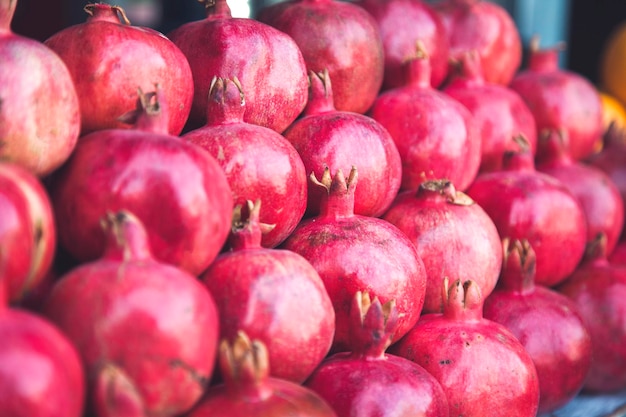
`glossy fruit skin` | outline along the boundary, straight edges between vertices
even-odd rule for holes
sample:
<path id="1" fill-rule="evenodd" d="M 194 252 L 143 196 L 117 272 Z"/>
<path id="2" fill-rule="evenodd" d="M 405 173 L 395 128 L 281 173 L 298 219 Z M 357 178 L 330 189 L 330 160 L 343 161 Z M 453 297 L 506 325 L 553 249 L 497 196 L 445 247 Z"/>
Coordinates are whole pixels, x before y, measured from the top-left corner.
<path id="1" fill-rule="evenodd" d="M 402 67 L 405 60 L 414 55 L 416 41 L 420 40 L 431 54 L 432 71 L 431 76 L 431 85 L 435 88 L 441 86 L 448 74 L 448 40 L 441 19 L 428 2 L 420 0 L 366 0 L 357 3 L 371 14 L 377 22 L 383 43 L 385 62 L 384 77 L 382 89 L 385 90 L 402 86 L 406 83 L 406 75 Z"/>
<path id="2" fill-rule="evenodd" d="M 496 286 L 502 263 L 502 247 L 498 232 L 492 220 L 481 207 L 461 192 L 457 192 L 448 180 L 423 182 L 417 192 L 406 191 L 399 194 L 390 208 L 382 218 L 399 228 L 416 247 L 418 253 L 424 264 L 428 278 L 423 313 L 438 313 L 442 311 L 442 299 L 441 288 L 445 277 L 458 276 L 465 280 L 472 280 L 479 286 L 482 294 L 489 295 Z"/>
<path id="3" fill-rule="evenodd" d="M 328 69 L 333 84 L 335 107 L 339 110 L 364 114 L 371 106 L 382 85 L 384 74 L 384 49 L 378 25 L 372 16 L 358 5 L 336 0 L 289 0 L 268 6 L 261 10 L 256 18 L 285 33 L 294 39 L 302 53 L 308 71 L 321 72 Z"/>
<path id="4" fill-rule="evenodd" d="M 212 5 L 207 5 L 207 18 L 202 20 L 186 23 L 168 33 L 168 37 L 181 49 L 189 62 L 193 74 L 194 90 L 193 103 L 186 130 L 202 127 L 206 123 L 207 101 L 211 81 L 214 76 L 231 78 L 236 76 L 240 81 L 246 94 L 246 111 L 244 117 L 246 122 L 266 127 L 281 133 L 297 118 L 306 105 L 308 89 L 306 67 L 302 54 L 294 40 L 286 34 L 254 19 L 242 18 L 233 18 L 225 0 L 218 0 Z M 211 2 L 203 0 L 207 4 Z"/>
<path id="5" fill-rule="evenodd" d="M 80 131 L 80 113 L 78 97 L 70 74 L 66 66 L 57 54 L 40 42 L 13 33 L 10 27 L 17 1 L 4 1 L 0 8 L 0 82 L 0 159 L 13 162 L 24 167 L 32 173 L 40 177 L 50 174 L 67 160 L 76 145 Z"/>
<path id="6" fill-rule="evenodd" d="M 88 5 L 84 8 L 88 15 L 86 22 L 70 26 L 56 33 L 46 40 L 45 44 L 59 55 L 70 71 L 80 101 L 81 119 L 81 135 L 99 130 L 117 128 L 130 128 L 118 118 L 135 107 L 136 93 L 138 88 L 148 91 L 159 85 L 170 105 L 168 132 L 176 136 L 182 131 L 190 112 L 193 95 L 193 82 L 191 69 L 183 53 L 164 35 L 152 29 L 129 25 L 119 7 L 101 3 Z"/>
<path id="7" fill-rule="evenodd" d="M 127 212 L 120 212 L 106 216 L 107 251 L 102 257 L 92 262 L 85 262 L 61 277 L 54 286 L 42 311 L 73 342 L 80 354 L 87 373 L 91 410 L 98 417 L 125 415 L 177 415 L 190 409 L 203 393 L 213 372 L 218 340 L 218 323 L 217 310 L 211 296 L 196 278 L 184 270 L 155 260 L 150 252 L 146 232 L 138 218 Z M 136 413 L 122 414 L 131 408 Z"/>

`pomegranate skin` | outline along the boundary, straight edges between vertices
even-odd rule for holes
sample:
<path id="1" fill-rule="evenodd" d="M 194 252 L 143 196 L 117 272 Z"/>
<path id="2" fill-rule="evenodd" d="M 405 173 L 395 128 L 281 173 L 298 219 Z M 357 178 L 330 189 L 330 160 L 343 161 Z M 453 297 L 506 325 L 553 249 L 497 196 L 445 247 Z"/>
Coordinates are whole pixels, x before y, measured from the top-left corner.
<path id="1" fill-rule="evenodd" d="M 67 67 L 55 52 L 39 42 L 13 33 L 10 27 L 17 1 L 3 1 L 0 5 L 0 55 L 2 63 L 0 67 L 0 139 L 0 159 L 13 162 L 22 166 L 39 177 L 43 177 L 54 171 L 66 161 L 76 146 L 80 131 L 80 115 L 79 102 L 75 87 Z"/>
<path id="2" fill-rule="evenodd" d="M 339 110 L 364 114 L 373 103 L 382 85 L 384 74 L 384 50 L 380 32 L 377 23 L 371 15 L 358 5 L 336 0 L 287 0 L 266 7 L 259 12 L 257 19 L 291 36 L 301 50 L 308 71 L 321 72 L 327 69 L 333 82 L 335 107 Z"/>
<path id="3" fill-rule="evenodd" d="M 479 286 L 482 294 L 489 295 L 495 287 L 498 279 L 502 262 L 502 248 L 498 232 L 492 220 L 483 209 L 464 193 L 456 191 L 451 183 L 445 180 L 422 182 L 417 192 L 407 191 L 400 193 L 383 218 L 398 228 L 415 244 L 417 251 L 425 266 L 427 277 L 426 294 L 422 313 L 438 313 L 442 311 L 441 288 L 445 277 L 458 276 L 465 280 L 471 280 Z"/>
<path id="4" fill-rule="evenodd" d="M 244 117 L 246 122 L 266 127 L 281 133 L 297 118 L 306 105 L 308 88 L 306 66 L 302 53 L 292 38 L 286 34 L 261 22 L 246 18 L 233 18 L 226 0 L 202 0 L 206 7 L 207 19 L 187 23 L 171 31 L 168 36 L 181 50 L 188 59 L 193 75 L 194 89 L 193 103 L 186 130 L 202 127 L 206 123 L 207 99 L 211 81 L 214 76 L 223 77 L 238 77 L 246 94 L 246 111 Z"/>
<path id="5" fill-rule="evenodd" d="M 543 286 L 534 284 L 535 266 L 535 254 L 527 241 L 513 241 L 503 240 L 505 259 L 502 274 L 495 291 L 485 299 L 483 312 L 485 318 L 501 324 L 511 331 L 522 344 L 533 360 L 536 368 L 539 381 L 540 394 L 539 413 L 548 413 L 562 407 L 573 399 L 580 391 L 590 368 L 591 358 L 591 338 L 575 303 L 561 293 Z"/>
<path id="6" fill-rule="evenodd" d="M 56 33 L 45 41 L 45 45 L 55 51 L 66 64 L 72 76 L 80 102 L 81 118 L 81 135 L 100 130 L 130 128 L 118 118 L 135 107 L 137 87 L 149 92 L 158 84 L 170 105 L 168 116 L 168 133 L 178 136 L 187 121 L 193 96 L 193 82 L 191 69 L 184 55 L 172 42 L 159 32 L 143 27 L 131 26 L 120 7 L 99 3 L 85 6 L 85 11 L 89 15 L 86 22 L 68 27 Z"/>

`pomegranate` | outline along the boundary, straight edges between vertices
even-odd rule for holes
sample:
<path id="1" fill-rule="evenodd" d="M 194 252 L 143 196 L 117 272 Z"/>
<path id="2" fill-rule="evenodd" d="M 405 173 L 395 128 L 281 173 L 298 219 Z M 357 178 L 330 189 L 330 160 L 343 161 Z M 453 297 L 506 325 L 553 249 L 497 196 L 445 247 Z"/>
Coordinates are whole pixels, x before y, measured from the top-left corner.
<path id="1" fill-rule="evenodd" d="M 308 71 L 319 72 L 328 70 L 334 86 L 334 102 L 337 110 L 364 113 L 368 110 L 374 101 L 382 85 L 385 65 L 383 44 L 379 28 L 375 20 L 367 11 L 355 4 L 337 0 L 288 0 L 269 5 L 261 9 L 255 18 L 285 33 L 293 38 L 301 51 Z"/>
<path id="2" fill-rule="evenodd" d="M 336 320 L 336 328 L 332 352 L 349 350 L 350 320 L 350 310 L 354 293 L 362 289 L 383 302 L 395 300 L 399 317 L 393 336 L 394 341 L 400 338 L 417 322 L 423 306 L 426 286 L 426 273 L 424 265 L 411 241 L 397 228 L 385 220 L 359 215 L 354 212 L 355 190 L 357 186 L 357 169 L 353 167 L 348 178 L 338 169 L 331 178 L 330 169 L 326 169 L 320 181 L 312 174 L 310 181 L 325 192 L 320 204 L 320 214 L 316 217 L 303 221 L 281 246 L 286 249 L 300 254 L 310 262 L 319 274 L 333 303 Z"/>
<path id="3" fill-rule="evenodd" d="M 570 139 L 570 151 L 572 158 L 578 160 L 588 157 L 599 147 L 603 131 L 602 118 L 602 105 L 599 93 L 595 86 L 580 74 L 559 68 L 558 55 L 562 47 L 558 45 L 552 48 L 540 49 L 539 40 L 536 36 L 531 42 L 527 68 L 519 72 L 508 86 L 514 90 L 524 99 L 534 116 L 538 132 L 547 129 L 565 129 Z"/>
<path id="4" fill-rule="evenodd" d="M 205 149 L 217 160 L 225 173 L 232 191 L 235 204 L 243 204 L 248 200 L 262 199 L 264 208 L 260 218 L 260 222 L 274 225 L 273 229 L 262 235 L 262 246 L 267 247 L 274 247 L 281 243 L 295 228 L 305 213 L 307 202 L 307 177 L 304 165 L 296 149 L 280 134 L 268 128 L 244 122 L 243 117 L 246 105 L 244 92 L 237 78 L 229 79 L 216 77 L 211 85 L 207 115 L 207 123 L 204 127 L 190 131 L 183 138 Z"/>
<path id="5" fill-rule="evenodd" d="M 140 93 L 137 110 L 127 115 L 126 120 L 134 122 L 134 129 L 104 129 L 82 137 L 71 158 L 56 174 L 51 182 L 51 196 L 58 226 L 60 244 L 78 261 L 96 260 L 103 252 L 105 239 L 99 224 L 106 212 L 126 209 L 138 216 L 148 231 L 152 251 L 157 259 L 179 266 L 195 275 L 200 274 L 218 254 L 227 239 L 233 204 L 231 191 L 224 173 L 215 158 L 198 146 L 167 133 L 167 104 L 157 92 Z"/>
<path id="6" fill-rule="evenodd" d="M 82 135 L 99 130 L 115 128 L 120 129 L 129 127 L 118 118 L 134 108 L 137 87 L 148 90 L 158 83 L 170 106 L 167 126 L 170 134 L 177 135 L 181 132 L 188 118 L 193 97 L 193 82 L 191 69 L 182 52 L 162 34 L 149 28 L 132 26 L 122 7 L 101 3 L 86 4 L 84 9 L 88 16 L 85 22 L 65 28 L 48 38 L 44 43 L 62 58 L 72 75 L 80 103 Z"/>
<path id="7" fill-rule="evenodd" d="M 266 226 L 259 222 L 261 202 L 249 203 L 246 208 L 237 205 L 233 219 L 233 226 L 230 237 L 231 251 L 222 253 L 200 277 L 216 301 L 220 318 L 220 338 L 233 339 L 239 331 L 243 331 L 251 337 L 264 343 L 268 350 L 272 376 L 300 383 L 314 370 L 329 352 L 335 329 L 335 312 L 320 276 L 309 262 L 298 254 L 288 250 L 263 248 L 261 244 L 261 235 Z"/>
<path id="8" fill-rule="evenodd" d="M 311 390 L 291 381 L 270 376 L 271 364 L 267 348 L 259 339 L 251 341 L 244 331 L 238 331 L 231 345 L 226 338 L 220 344 L 219 364 L 226 383 L 211 387 L 202 401 L 186 417 L 247 417 L 251 416 L 266 417 L 336 417 L 335 412 L 325 401 Z"/>
<path id="9" fill-rule="evenodd" d="M 5 262 L 0 271 L 0 282 L 6 281 L 7 296 L 10 302 L 15 303 L 25 298 L 31 292 L 36 291 L 43 282 L 52 265 L 56 248 L 56 229 L 50 200 L 44 186 L 35 175 L 20 165 L 8 162 L 0 162 L 0 220 L 0 253 Z"/>
<path id="10" fill-rule="evenodd" d="M 58 55 L 49 48 L 37 41 L 13 33 L 10 27 L 18 0 L 0 0 L 0 76 L 0 159 L 14 162 L 24 167 L 34 174 L 41 177 L 46 176 L 63 164 L 75 148 L 80 131 L 80 112 L 78 98 L 75 87 L 68 69 Z"/>
<path id="11" fill-rule="evenodd" d="M 564 295 L 541 285 L 535 285 L 536 255 L 527 240 L 510 240 L 505 238 L 503 242 L 504 262 L 501 276 L 495 291 L 484 300 L 484 317 L 505 326 L 522 344 L 533 360 L 537 371 L 540 392 L 539 413 L 548 413 L 557 409 L 570 402 L 581 390 L 591 364 L 591 338 L 575 303 Z"/>
<path id="12" fill-rule="evenodd" d="M 452 183 L 446 180 L 432 180 L 421 183 L 417 192 L 407 191 L 400 193 L 383 218 L 397 227 L 414 243 L 426 269 L 427 279 L 426 292 L 423 313 L 437 313 L 442 311 L 441 287 L 445 277 L 457 276 L 464 280 L 472 280 L 480 289 L 485 297 L 492 292 L 498 279 L 502 262 L 502 248 L 498 232 L 493 222 L 484 210 L 464 193 L 457 191 Z"/>
<path id="13" fill-rule="evenodd" d="M 215 304 L 209 293 L 194 276 L 177 267 L 157 261 L 151 254 L 147 233 L 139 219 L 126 210 L 110 213 L 101 221 L 107 237 L 106 253 L 100 258 L 92 262 L 84 263 L 63 276 L 54 286 L 43 309 L 44 314 L 58 326 L 76 346 L 85 365 L 89 387 L 90 408 L 94 415 L 100 417 L 143 416 L 175 416 L 188 410 L 199 400 L 212 374 L 218 341 L 218 319 Z"/>
<path id="14" fill-rule="evenodd" d="M 401 163 L 400 156 L 392 138 L 384 127 L 370 117 L 353 112 L 339 111 L 334 107 L 333 90 L 328 71 L 318 73 L 310 72 L 310 98 L 302 118 L 293 123 L 283 134 L 293 144 L 302 159 L 307 173 L 315 173 L 319 178 L 328 166 L 333 172 L 341 169 L 347 172 L 353 166 L 358 166 L 363 178 L 355 195 L 355 213 L 366 216 L 378 217 L 384 213 L 392 202 L 400 187 L 401 177 Z M 306 216 L 310 217 L 319 213 L 320 202 L 325 191 L 309 182 Z"/>
<path id="15" fill-rule="evenodd" d="M 476 176 L 480 165 L 481 143 L 479 133 L 471 114 L 467 108 L 446 94 L 431 87 L 430 80 L 431 66 L 429 57 L 420 41 L 416 54 L 405 63 L 407 74 L 407 82 L 404 86 L 385 91 L 378 96 L 369 114 L 387 129 L 394 141 L 399 151 L 402 163 L 402 190 L 416 190 L 424 180 L 446 178 L 460 190 L 465 190 L 472 182 Z"/>
<path id="16" fill-rule="evenodd" d="M 470 51 L 460 54 L 451 73 L 450 79 L 443 91 L 467 107 L 470 111 L 480 133 L 481 141 L 481 172 L 501 170 L 502 156 L 505 151 L 515 150 L 510 138 L 516 135 L 523 135 L 528 142 L 532 152 L 535 153 L 537 139 L 536 126 L 533 114 L 519 94 L 508 87 L 486 81 L 484 77 L 480 57 L 476 51 Z"/>
<path id="17" fill-rule="evenodd" d="M 406 84 L 406 75 L 402 65 L 406 59 L 414 54 L 416 41 L 420 39 L 427 50 L 432 51 L 431 60 L 432 67 L 431 78 L 431 85 L 436 88 L 442 84 L 448 74 L 448 40 L 441 19 L 429 2 L 421 0 L 363 0 L 356 3 L 369 12 L 377 23 L 382 38 L 385 63 L 384 69 L 383 90 L 400 87 Z"/>
<path id="18" fill-rule="evenodd" d="M 199 0 L 206 8 L 206 19 L 186 23 L 170 32 L 168 36 L 182 51 L 187 58 L 193 75 L 194 91 L 193 102 L 186 130 L 202 127 L 206 122 L 208 94 L 213 77 L 238 77 L 246 94 L 246 107 L 244 118 L 245 122 L 260 125 L 282 133 L 295 120 L 305 107 L 307 98 L 307 79 L 306 66 L 302 54 L 295 41 L 289 36 L 267 25 L 255 20 L 246 18 L 233 18 L 226 0 Z"/>
<path id="19" fill-rule="evenodd" d="M 435 9 L 441 17 L 448 38 L 451 58 L 455 59 L 465 52 L 474 50 L 478 51 L 484 72 L 484 78 L 490 83 L 508 85 L 521 65 L 522 55 L 522 41 L 515 22 L 503 6 L 492 1 L 474 0 L 445 0 L 434 3 Z"/>
<path id="20" fill-rule="evenodd" d="M 609 262 L 613 265 L 626 265 L 626 241 L 622 240 L 619 241 L 614 249 L 608 257 Z"/>
<path id="21" fill-rule="evenodd" d="M 586 221 L 584 211 L 576 197 L 557 179 L 536 170 L 533 155 L 523 137 L 514 137 L 520 150 L 512 152 L 505 152 L 501 171 L 480 174 L 466 193 L 484 209 L 494 222 L 501 238 L 526 239 L 535 251 L 537 260 L 535 283 L 552 287 L 562 281 L 573 272 L 583 257 L 587 235 Z"/>
<path id="22" fill-rule="evenodd" d="M 611 253 L 618 242 L 624 223 L 624 205 L 619 191 L 608 175 L 601 170 L 573 159 L 569 151 L 569 138 L 566 130 L 549 130 L 542 132 L 539 142 L 537 158 L 537 169 L 559 180 L 580 202 L 585 214 L 587 227 L 587 242 L 591 241 L 600 233 L 604 233 L 607 238 L 607 254 Z"/>
<path id="23" fill-rule="evenodd" d="M 469 417 L 503 416 L 534 417 L 537 413 L 539 401 L 539 387 L 537 373 L 531 357 L 514 335 L 503 326 L 482 317 L 483 301 L 479 287 L 472 281 L 453 281 L 450 286 L 446 277 L 443 287 L 443 312 L 423 315 L 413 329 L 402 339 L 390 347 L 390 353 L 412 360 L 432 374 L 440 383 L 448 399 L 450 415 Z"/>
<path id="24" fill-rule="evenodd" d="M 626 330 L 623 324 L 626 319 L 626 307 L 623 302 L 623 297 L 626 297 L 626 268 L 608 263 L 606 248 L 606 236 L 602 233 L 588 245 L 585 257 L 579 268 L 564 282 L 557 287 L 558 291 L 573 300 L 577 307 L 591 336 L 592 356 L 590 371 L 584 383 L 584 390 L 594 392 L 605 392 L 618 391 L 626 388 Z"/>
<path id="25" fill-rule="evenodd" d="M 378 299 L 371 300 L 369 294 L 358 291 L 355 295 L 350 312 L 350 352 L 338 353 L 327 358 L 306 381 L 305 386 L 316 392 L 330 404 L 340 417 L 375 415 L 381 417 L 407 415 L 430 417 L 448 417 L 448 403 L 440 383 L 423 368 L 413 362 L 401 357 L 384 353 L 392 341 L 398 321 L 398 313 L 393 299 L 382 305 Z"/>

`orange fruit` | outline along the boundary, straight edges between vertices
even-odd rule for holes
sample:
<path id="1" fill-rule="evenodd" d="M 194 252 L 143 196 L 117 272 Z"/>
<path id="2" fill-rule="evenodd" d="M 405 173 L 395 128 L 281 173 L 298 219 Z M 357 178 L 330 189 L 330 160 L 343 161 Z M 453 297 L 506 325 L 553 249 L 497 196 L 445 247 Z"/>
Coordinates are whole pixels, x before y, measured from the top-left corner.
<path id="1" fill-rule="evenodd" d="M 615 97 L 605 92 L 600 92 L 600 96 L 603 109 L 603 127 L 605 132 L 607 130 L 611 122 L 615 122 L 616 126 L 621 129 L 626 127 L 626 107 Z"/>
<path id="2" fill-rule="evenodd" d="M 600 59 L 600 82 L 602 90 L 614 97 L 622 103 L 626 103 L 626 21 L 616 27 L 611 33 L 603 45 L 603 50 Z"/>

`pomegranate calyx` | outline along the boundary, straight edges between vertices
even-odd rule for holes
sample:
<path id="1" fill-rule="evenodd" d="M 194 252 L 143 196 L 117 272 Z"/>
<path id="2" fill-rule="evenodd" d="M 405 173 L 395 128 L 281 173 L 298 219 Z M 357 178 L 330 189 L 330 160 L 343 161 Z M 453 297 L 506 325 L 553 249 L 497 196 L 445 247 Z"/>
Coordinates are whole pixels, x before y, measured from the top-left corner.
<path id="1" fill-rule="evenodd" d="M 398 315 L 395 300 L 390 300 L 383 304 L 379 301 L 378 296 L 371 300 L 369 293 L 358 291 L 353 299 L 350 314 L 350 341 L 352 353 L 358 356 L 363 356 L 371 358 L 382 358 L 386 349 L 391 345 L 393 336 L 397 329 L 398 325 Z"/>
<path id="2" fill-rule="evenodd" d="M 347 181 L 341 169 L 337 170 L 333 177 L 330 173 L 330 168 L 326 165 L 321 180 L 317 179 L 314 172 L 311 173 L 309 178 L 314 185 L 324 188 L 326 192 L 322 194 L 320 205 L 320 212 L 319 216 L 349 217 L 354 215 L 354 198 L 358 175 L 356 167 L 352 167 Z"/>
<path id="3" fill-rule="evenodd" d="M 480 56 L 477 50 L 473 49 L 468 51 L 463 52 L 456 57 L 450 57 L 449 64 L 452 69 L 452 79 L 451 83 L 457 82 L 467 86 L 476 87 L 485 85 L 485 81 Z"/>
<path id="4" fill-rule="evenodd" d="M 231 345 L 226 338 L 220 342 L 219 351 L 219 365 L 226 385 L 229 389 L 245 391 L 247 395 L 256 396 L 260 398 L 266 398 L 271 394 L 271 390 L 266 386 L 265 382 L 269 376 L 269 355 L 265 344 L 258 340 L 251 340 L 244 331 L 238 331 Z"/>
<path id="5" fill-rule="evenodd" d="M 104 3 L 92 3 L 85 6 L 84 10 L 89 16 L 87 19 L 88 22 L 101 21 L 105 21 L 127 25 L 131 25 L 131 23 L 122 7 L 111 5 Z"/>
<path id="6" fill-rule="evenodd" d="M 536 255 L 528 240 L 511 239 L 507 237 L 502 240 L 503 250 L 503 264 L 498 286 L 504 289 L 524 293 L 532 291 L 534 288 L 536 269 Z"/>
<path id="7" fill-rule="evenodd" d="M 105 248 L 105 257 L 111 259 L 119 259 L 125 262 L 133 260 L 139 260 L 152 259 L 147 233 L 141 221 L 135 215 L 128 211 L 124 210 L 114 213 L 109 211 L 100 221 L 100 225 L 104 231 L 107 238 Z"/>
<path id="8" fill-rule="evenodd" d="M 416 40 L 416 49 L 414 54 L 407 57 L 404 61 L 404 65 L 406 73 L 406 77 L 407 81 L 405 85 L 417 88 L 431 88 L 431 81 L 430 83 L 432 69 L 431 65 L 431 61 L 423 42 L 420 40 Z"/>
<path id="9" fill-rule="evenodd" d="M 206 17 L 211 19 L 220 18 L 232 18 L 231 10 L 226 0 L 198 0 L 198 2 L 204 5 L 206 13 Z"/>
<path id="10" fill-rule="evenodd" d="M 309 71 L 309 97 L 304 111 L 304 115 L 308 116 L 321 114 L 336 111 L 331 81 L 328 69 L 326 68 L 321 72 Z"/>
<path id="11" fill-rule="evenodd" d="M 431 195 L 444 197 L 448 203 L 463 206 L 469 206 L 475 204 L 474 200 L 466 194 L 460 191 L 457 191 L 451 181 L 444 179 L 438 179 L 436 180 L 429 180 L 422 183 L 419 187 L 417 193 L 418 197 L 426 198 Z"/>
<path id="12" fill-rule="evenodd" d="M 254 202 L 247 200 L 245 207 L 239 204 L 234 207 L 233 211 L 231 231 L 229 239 L 229 243 L 232 250 L 238 250 L 254 248 L 260 248 L 263 234 L 267 233 L 274 229 L 275 224 L 260 223 L 260 216 L 261 200 L 259 198 Z"/>
<path id="13" fill-rule="evenodd" d="M 442 297 L 443 301 L 443 313 L 444 317 L 454 320 L 465 320 L 470 321 L 482 319 L 482 313 L 483 301 L 479 286 L 474 281 L 470 280 L 463 282 L 459 279 L 455 280 L 450 286 L 448 277 L 444 277 Z"/>
<path id="14" fill-rule="evenodd" d="M 511 150 L 503 152 L 502 163 L 502 171 L 535 171 L 535 163 L 533 154 L 529 143 L 523 134 L 513 135 L 512 141 L 517 145 L 518 150 Z"/>
<path id="15" fill-rule="evenodd" d="M 626 129 L 621 128 L 617 125 L 615 121 L 612 120 L 603 136 L 603 144 L 604 148 L 624 146 L 626 143 Z"/>
<path id="16" fill-rule="evenodd" d="M 15 11 L 17 4 L 17 0 L 2 0 L 0 3 L 0 33 L 11 33 L 11 24 Z"/>
<path id="17" fill-rule="evenodd" d="M 139 392 L 135 385 L 120 367 L 107 362 L 99 371 L 95 379 L 94 387 L 92 396 L 95 410 L 98 416 L 107 417 L 145 417 L 145 413 L 143 401 Z"/>
<path id="18" fill-rule="evenodd" d="M 133 125 L 133 128 L 145 131 L 157 133 L 169 134 L 168 127 L 167 109 L 163 100 L 161 99 L 160 86 L 155 83 L 155 91 L 144 93 L 140 86 L 137 90 L 137 101 L 136 108 L 124 114 L 118 118 L 120 122 Z"/>
<path id="19" fill-rule="evenodd" d="M 589 241 L 586 245 L 585 252 L 583 260 L 586 263 L 607 259 L 607 237 L 605 233 L 599 232 L 593 240 Z"/>
<path id="20" fill-rule="evenodd" d="M 530 40 L 529 49 L 530 50 L 528 66 L 528 70 L 533 71 L 548 72 L 557 70 L 559 67 L 558 61 L 560 52 L 565 50 L 566 46 L 565 42 L 560 42 L 549 48 L 540 48 L 538 35 L 534 35 Z"/>
<path id="21" fill-rule="evenodd" d="M 568 134 L 562 127 L 558 129 L 544 129 L 540 132 L 538 140 L 537 163 L 542 164 L 546 163 L 555 164 L 569 164 L 573 162 L 569 152 L 570 146 Z"/>
<path id="22" fill-rule="evenodd" d="M 207 107 L 207 126 L 223 125 L 229 123 L 242 123 L 244 120 L 245 107 L 246 103 L 242 85 L 236 75 L 231 79 L 214 76 L 211 82 L 208 95 L 209 99 Z M 236 86 L 233 89 L 232 85 Z"/>

